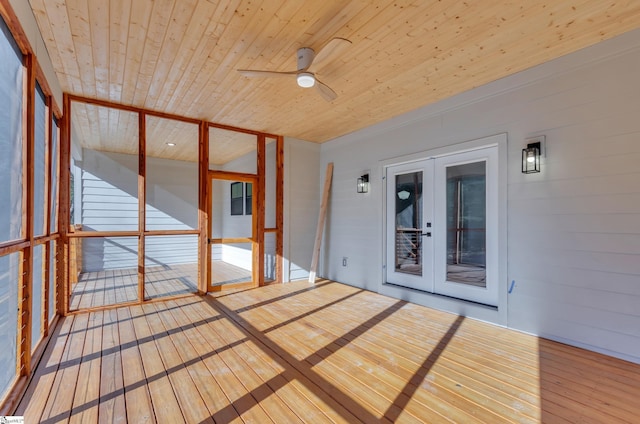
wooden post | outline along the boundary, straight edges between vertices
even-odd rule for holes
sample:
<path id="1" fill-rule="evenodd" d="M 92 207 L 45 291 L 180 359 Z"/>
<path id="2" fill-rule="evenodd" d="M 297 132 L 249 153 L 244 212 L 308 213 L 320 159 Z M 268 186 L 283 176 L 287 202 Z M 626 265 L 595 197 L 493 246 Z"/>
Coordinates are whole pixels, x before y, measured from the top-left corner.
<path id="1" fill-rule="evenodd" d="M 284 250 L 283 245 L 284 213 L 284 137 L 278 136 L 276 140 L 276 283 L 282 283 L 284 277 L 283 272 Z"/>
<path id="2" fill-rule="evenodd" d="M 205 121 L 201 121 L 199 128 L 199 202 L 198 215 L 199 219 L 198 254 L 198 290 L 199 294 L 204 294 L 208 291 L 209 279 L 208 264 L 210 255 L 209 250 L 208 237 L 209 231 L 209 206 L 210 200 L 208 187 L 210 183 L 208 174 L 209 160 L 208 155 L 209 133 L 209 126 Z"/>
<path id="3" fill-rule="evenodd" d="M 31 371 L 31 345 L 33 316 L 32 315 L 32 290 L 33 268 L 34 234 L 34 161 L 35 139 L 35 60 L 32 54 L 27 54 L 25 58 L 27 73 L 24 85 L 26 92 L 26 108 L 24 109 L 23 122 L 26 134 L 24 148 L 26 161 L 23 161 L 23 182 L 24 186 L 23 193 L 23 215 L 22 220 L 24 227 L 26 238 L 29 242 L 29 246 L 23 250 L 20 272 L 22 279 L 18 292 L 19 305 L 18 318 L 18 349 L 17 376 L 28 376 Z"/>
<path id="4" fill-rule="evenodd" d="M 254 280 L 258 286 L 263 286 L 265 277 L 264 272 L 264 261 L 265 217 L 265 185 L 266 163 L 266 139 L 264 135 L 259 135 L 257 146 L 257 178 L 252 199 L 253 220 L 256 226 L 256 231 L 254 234 L 254 256 L 256 260 L 254 262 L 254 274 L 257 274 L 257 280 Z"/>
<path id="5" fill-rule="evenodd" d="M 146 216 L 146 180 L 146 117 L 145 113 L 141 112 L 138 115 L 139 143 L 138 152 L 139 156 L 138 169 L 138 232 L 138 301 L 144 301 L 145 295 L 145 236 L 144 236 Z"/>
<path id="6" fill-rule="evenodd" d="M 333 163 L 329 163 L 327 166 L 324 184 L 324 189 L 318 222 L 315 240 L 312 260 L 310 269 L 309 280 L 310 283 L 315 283 L 322 238 L 326 216 L 326 213 L 329 196 L 331 185 L 333 169 Z"/>
<path id="7" fill-rule="evenodd" d="M 58 269 L 58 280 L 60 283 L 57 301 L 58 302 L 57 309 L 63 315 L 67 315 L 69 311 L 70 287 L 70 273 L 69 240 L 68 236 L 70 225 L 70 175 L 71 153 L 71 128 L 70 130 L 71 102 L 67 93 L 63 94 L 63 113 L 61 129 L 60 152 L 60 200 L 58 226 L 58 230 L 61 236 L 58 245 L 58 262 L 60 265 Z M 76 181 L 75 184 L 80 184 L 80 181 Z"/>

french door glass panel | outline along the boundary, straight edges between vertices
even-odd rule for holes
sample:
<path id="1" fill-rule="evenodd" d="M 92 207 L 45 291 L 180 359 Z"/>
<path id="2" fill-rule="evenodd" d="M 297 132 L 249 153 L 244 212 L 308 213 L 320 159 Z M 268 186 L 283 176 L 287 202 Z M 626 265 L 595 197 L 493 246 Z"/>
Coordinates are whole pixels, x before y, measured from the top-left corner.
<path id="1" fill-rule="evenodd" d="M 387 194 L 386 215 L 386 282 L 490 305 L 497 305 L 497 146 L 389 167 L 386 173 Z"/>
<path id="2" fill-rule="evenodd" d="M 446 280 L 481 287 L 486 287 L 486 162 L 482 161 L 446 167 L 446 203 L 447 261 Z"/>
<path id="3" fill-rule="evenodd" d="M 434 231 L 436 248 L 434 257 L 435 289 L 437 293 L 491 305 L 497 305 L 498 292 L 497 271 L 497 146 L 438 158 L 435 161 L 435 222 L 439 223 Z"/>
<path id="4" fill-rule="evenodd" d="M 426 234 L 430 232 L 432 203 L 433 167 L 430 161 L 421 161 L 408 164 L 394 166 L 387 169 L 387 238 L 389 245 L 387 251 L 387 282 L 418 289 L 431 291 L 433 286 L 432 271 L 432 246 L 431 239 Z"/>

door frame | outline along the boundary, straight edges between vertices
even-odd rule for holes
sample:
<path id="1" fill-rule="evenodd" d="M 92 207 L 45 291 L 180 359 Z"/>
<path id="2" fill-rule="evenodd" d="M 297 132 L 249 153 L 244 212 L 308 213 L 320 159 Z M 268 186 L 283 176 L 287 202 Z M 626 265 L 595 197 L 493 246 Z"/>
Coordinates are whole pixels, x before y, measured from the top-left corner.
<path id="1" fill-rule="evenodd" d="M 264 207 L 260 203 L 261 195 L 260 180 L 258 175 L 252 174 L 213 170 L 209 170 L 207 177 L 207 191 L 208 193 L 207 214 L 210 218 L 207 227 L 207 287 L 209 292 L 217 292 L 223 289 L 234 288 L 246 286 L 255 287 L 263 286 L 265 281 L 264 274 L 264 220 L 259 217 L 264 214 Z M 212 191 L 213 185 L 213 180 L 220 180 L 234 182 L 252 183 L 252 219 L 251 237 L 247 238 L 224 238 L 216 239 L 212 238 L 213 226 L 213 216 L 212 205 L 214 200 Z M 252 277 L 251 281 L 218 285 L 213 286 L 211 280 L 212 273 L 211 244 L 224 244 L 225 243 L 251 243 L 252 249 Z"/>

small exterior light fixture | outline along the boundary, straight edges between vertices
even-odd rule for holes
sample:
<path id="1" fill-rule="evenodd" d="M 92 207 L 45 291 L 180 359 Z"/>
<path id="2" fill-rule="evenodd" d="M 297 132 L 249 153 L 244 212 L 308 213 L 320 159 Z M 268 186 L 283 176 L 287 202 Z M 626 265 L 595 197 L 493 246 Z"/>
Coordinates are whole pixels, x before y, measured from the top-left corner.
<path id="1" fill-rule="evenodd" d="M 367 193 L 369 189 L 369 174 L 364 174 L 357 179 L 357 193 Z"/>
<path id="2" fill-rule="evenodd" d="M 315 84 L 315 78 L 313 74 L 309 72 L 302 72 L 297 74 L 297 82 L 300 87 L 307 88 L 313 87 Z"/>
<path id="3" fill-rule="evenodd" d="M 522 173 L 528 174 L 531 173 L 539 173 L 541 169 L 540 167 L 542 148 L 542 143 L 544 140 L 544 136 L 538 138 L 526 141 L 532 141 L 528 143 L 526 148 L 522 150 Z"/>
<path id="4" fill-rule="evenodd" d="M 407 200 L 410 196 L 410 192 L 406 190 L 402 190 L 397 193 L 398 198 L 401 200 Z"/>
<path id="5" fill-rule="evenodd" d="M 172 142 L 167 142 L 166 145 L 170 147 L 172 147 L 176 146 L 176 143 Z"/>

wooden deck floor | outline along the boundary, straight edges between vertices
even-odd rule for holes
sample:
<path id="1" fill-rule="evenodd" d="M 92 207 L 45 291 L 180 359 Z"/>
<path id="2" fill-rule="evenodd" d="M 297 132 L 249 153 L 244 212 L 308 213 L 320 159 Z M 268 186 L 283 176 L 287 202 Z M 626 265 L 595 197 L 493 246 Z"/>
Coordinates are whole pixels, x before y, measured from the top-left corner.
<path id="1" fill-rule="evenodd" d="M 73 285 L 70 306 L 72 311 L 120 304 L 137 301 L 138 285 L 138 279 L 137 268 L 107 270 L 96 272 L 84 272 L 80 274 L 77 283 Z M 172 296 L 197 292 L 197 264 L 179 264 L 147 267 L 145 271 L 145 298 L 150 299 Z M 212 285 L 220 285 L 251 280 L 251 272 L 222 261 L 212 261 Z"/>
<path id="2" fill-rule="evenodd" d="M 191 296 L 169 301 L 74 315 L 61 320 L 16 414 L 25 416 L 25 422 L 102 422 L 218 423 L 239 422 L 267 423 L 446 422 L 464 423 L 539 422 L 637 422 L 640 412 L 640 366 L 450 314 L 440 312 L 326 280 L 311 287 L 306 281 L 201 297 Z"/>

